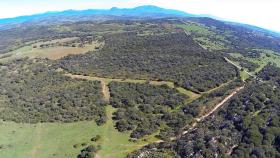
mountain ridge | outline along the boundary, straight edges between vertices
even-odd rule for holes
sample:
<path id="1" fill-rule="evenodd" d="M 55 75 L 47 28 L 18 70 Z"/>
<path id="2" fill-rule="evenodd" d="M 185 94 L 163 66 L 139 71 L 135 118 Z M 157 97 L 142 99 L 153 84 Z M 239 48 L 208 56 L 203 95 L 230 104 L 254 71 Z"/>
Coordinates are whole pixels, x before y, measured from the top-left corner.
<path id="1" fill-rule="evenodd" d="M 182 16 L 191 16 L 195 17 L 198 15 L 190 14 L 185 12 L 172 9 L 166 9 L 151 5 L 146 5 L 144 6 L 140 6 L 133 8 L 121 8 L 113 7 L 110 9 L 93 9 L 79 10 L 75 10 L 71 9 L 62 11 L 50 11 L 43 13 L 36 14 L 30 15 L 26 15 L 10 18 L 6 18 L 0 19 L 0 24 L 4 24 L 15 21 L 15 20 L 19 20 L 19 22 L 25 22 L 29 20 L 33 20 L 37 18 L 42 18 L 50 16 L 62 16 L 83 15 L 111 15 L 122 16 L 126 15 L 126 16 L 130 14 L 130 16 L 141 16 L 146 17 L 151 16 L 155 14 L 171 15 Z M 146 14 L 144 15 L 140 15 L 144 13 Z"/>
<path id="2" fill-rule="evenodd" d="M 4 18 L 0 19 L 0 30 L 2 30 L 17 27 L 27 23 L 36 24 L 41 24 L 39 23 L 47 24 L 68 22 L 78 21 L 82 18 L 85 19 L 81 21 L 94 20 L 101 20 L 99 19 L 110 20 L 116 18 L 128 18 L 132 17 L 143 18 L 151 18 L 174 17 L 205 17 L 213 19 L 232 24 L 233 25 L 238 25 L 243 27 L 252 29 L 258 31 L 264 31 L 270 33 L 274 35 L 280 36 L 280 32 L 268 29 L 253 25 L 225 20 L 222 18 L 207 14 L 193 14 L 178 10 L 162 8 L 157 6 L 151 5 L 145 5 L 132 8 L 123 8 L 113 7 L 110 9 L 97 9 L 75 10 L 71 9 L 62 11 L 50 11 L 43 13 L 28 15 L 19 16 L 10 18 Z M 98 17 L 102 15 L 104 17 Z M 52 21 L 50 20 L 55 19 Z"/>

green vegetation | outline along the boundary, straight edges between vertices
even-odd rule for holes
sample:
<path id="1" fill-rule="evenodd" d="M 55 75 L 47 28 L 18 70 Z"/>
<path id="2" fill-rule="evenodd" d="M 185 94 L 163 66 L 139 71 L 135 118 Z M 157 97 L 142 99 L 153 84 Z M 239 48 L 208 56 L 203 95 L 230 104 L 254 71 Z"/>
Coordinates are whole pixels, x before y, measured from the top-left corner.
<path id="1" fill-rule="evenodd" d="M 239 79 L 236 79 L 232 81 L 218 88 L 219 89 L 214 89 L 207 93 L 202 94 L 200 97 L 188 104 L 182 107 L 183 111 L 187 114 L 191 114 L 193 117 L 197 117 L 202 115 L 208 111 L 209 111 L 217 104 L 222 100 L 234 90 L 238 87 L 242 86 L 244 82 Z"/>
<path id="2" fill-rule="evenodd" d="M 176 89 L 179 90 L 177 91 L 188 96 L 189 97 L 186 101 L 186 103 L 189 103 L 195 100 L 201 96 L 201 95 L 185 89 L 181 87 L 177 87 Z"/>
<path id="3" fill-rule="evenodd" d="M 0 114 L 0 157 L 11 158 L 87 158 L 91 157 L 102 158 L 147 157 L 165 158 L 178 157 L 279 157 L 279 139 L 280 69 L 280 58 L 277 54 L 280 50 L 279 38 L 271 34 L 233 25 L 208 18 L 162 18 L 157 19 L 116 19 L 109 21 L 91 21 L 49 25 L 21 27 L 0 31 Z"/>
<path id="4" fill-rule="evenodd" d="M 1 66 L 0 71 L 1 74 L 0 93 L 1 98 L 5 98 L 5 104 L 1 106 L 0 118 L 4 120 L 27 123 L 50 122 L 69 122 L 95 119 L 100 125 L 106 121 L 104 106 L 105 102 L 102 95 L 100 82 L 96 81 L 91 81 L 75 80 L 63 75 L 51 68 L 47 62 L 22 59 Z"/>
<path id="5" fill-rule="evenodd" d="M 278 85 L 280 85 L 280 68 L 275 67 L 278 65 L 274 64 L 269 64 L 265 66 L 258 74 L 259 77 L 266 81 L 269 81 L 274 83 L 275 85 L 276 83 L 276 87 L 274 86 L 272 87 L 277 88 Z"/>
<path id="6" fill-rule="evenodd" d="M 248 72 L 246 72 L 243 68 L 240 72 L 240 76 L 242 81 L 246 81 L 250 76 L 249 76 Z"/>
<path id="7" fill-rule="evenodd" d="M 255 63 L 260 65 L 260 68 L 255 71 L 257 72 L 259 71 L 269 63 L 273 63 L 277 65 L 276 66 L 280 67 L 280 58 L 279 54 L 276 53 L 276 52 L 268 50 L 258 50 L 261 52 L 261 56 L 258 58 L 253 59 L 255 58 L 247 58 L 247 60 L 248 60 Z"/>
<path id="8" fill-rule="evenodd" d="M 211 29 L 203 25 L 198 23 L 188 22 L 187 23 L 178 25 L 176 26 L 183 28 L 185 31 L 186 29 L 186 31 L 188 35 L 195 34 L 203 35 L 208 36 L 214 35 L 215 33 L 210 30 Z"/>
<path id="9" fill-rule="evenodd" d="M 135 150 L 150 142 L 158 140 L 152 136 L 146 137 L 147 142 L 142 139 L 135 142 L 128 141 L 130 133 L 126 132 L 122 133 L 117 131 L 114 127 L 114 123 L 111 118 L 111 114 L 116 110 L 109 106 L 106 108 L 108 120 L 103 126 L 97 126 L 94 121 L 87 121 L 72 123 L 52 123 L 30 124 L 20 124 L 9 122 L 0 122 L 0 147 L 1 145 L 0 155 L 6 158 L 34 158 L 38 157 L 43 158 L 47 158 L 51 157 L 56 158 L 75 158 L 84 147 L 91 145 L 100 145 L 102 149 L 97 152 L 103 158 L 122 158 L 134 150 Z M 97 141 L 92 143 L 91 138 L 99 134 L 102 137 Z M 76 144 L 76 148 L 72 147 Z"/>
<path id="10" fill-rule="evenodd" d="M 0 63 L 6 63 L 13 60 L 22 58 L 26 57 L 33 58 L 46 58 L 56 60 L 61 58 L 70 54 L 83 54 L 88 52 L 89 51 L 95 51 L 101 48 L 103 44 L 102 42 L 92 41 L 92 39 L 88 39 L 85 41 L 81 41 L 81 39 L 77 38 L 64 38 L 60 39 L 41 42 L 35 42 L 32 44 L 27 45 L 13 51 L 0 55 Z"/>
<path id="11" fill-rule="evenodd" d="M 233 53 L 229 54 L 233 57 L 232 59 L 242 67 L 246 68 L 249 71 L 254 73 L 258 73 L 260 71 L 267 65 L 270 63 L 274 63 L 277 67 L 280 67 L 280 56 L 276 53 L 274 51 L 266 50 L 256 50 L 260 53 L 259 56 L 255 57 L 248 57 L 238 53 Z M 253 66 L 248 66 L 248 65 L 252 65 Z M 248 64 L 243 64 L 246 63 Z"/>
<path id="12" fill-rule="evenodd" d="M 93 52 L 82 55 L 68 56 L 60 60 L 60 66 L 64 69 L 72 73 L 85 75 L 100 76 L 110 78 L 137 79 L 167 81 L 173 82 L 177 85 L 190 90 L 198 92 L 202 92 L 216 87 L 234 78 L 237 74 L 235 68 L 224 60 L 221 53 L 211 53 L 204 50 L 189 37 L 184 34 L 184 32 L 177 33 L 172 33 L 161 35 L 138 36 L 134 33 L 128 33 L 112 34 L 105 37 L 105 46 L 98 52 Z"/>
<path id="13" fill-rule="evenodd" d="M 224 50 L 226 49 L 225 44 L 222 44 L 224 43 L 218 41 L 214 41 L 205 37 L 198 37 L 193 39 L 198 42 L 204 49 L 209 50 L 215 51 L 216 50 Z"/>
<path id="14" fill-rule="evenodd" d="M 220 35 L 215 32 L 216 30 L 213 28 L 208 27 L 202 24 L 191 22 L 185 22 L 187 23 L 177 25 L 177 27 L 184 29 L 186 34 L 193 37 L 193 39 L 201 45 L 204 49 L 214 51 L 221 50 L 225 50 L 226 48 L 226 44 L 229 42 L 225 40 L 225 36 Z"/>
<path id="15" fill-rule="evenodd" d="M 279 112 L 280 94 L 279 85 L 280 68 L 278 68 L 274 65 L 268 65 L 259 73 L 259 77 L 267 82 L 250 81 L 246 86 L 245 89 L 224 106 L 220 111 L 214 114 L 187 134 L 178 139 L 173 142 L 167 142 L 163 144 L 154 144 L 143 148 L 134 153 L 131 157 L 136 157 L 142 153 L 146 153 L 148 156 L 153 154 L 162 155 L 167 152 L 171 151 L 180 157 L 215 157 L 215 155 L 219 155 L 221 157 L 245 158 L 246 157 L 280 157 L 280 152 L 279 148 L 280 124 Z M 207 100 L 210 97 L 206 97 Z"/>
<path id="16" fill-rule="evenodd" d="M 167 85 L 157 86 L 146 84 L 139 84 L 125 83 L 113 82 L 109 84 L 111 93 L 110 104 L 119 109 L 114 113 L 114 119 L 117 120 L 116 124 L 116 128 L 120 131 L 128 131 L 132 130 L 131 137 L 134 138 L 141 138 L 146 135 L 149 135 L 159 130 L 161 127 L 166 126 L 170 128 L 169 134 L 173 133 L 173 137 L 177 130 L 191 120 L 191 117 L 186 116 L 178 110 L 170 113 L 171 109 L 175 109 L 184 105 L 187 96 L 178 92 L 176 89 L 170 89 Z"/>

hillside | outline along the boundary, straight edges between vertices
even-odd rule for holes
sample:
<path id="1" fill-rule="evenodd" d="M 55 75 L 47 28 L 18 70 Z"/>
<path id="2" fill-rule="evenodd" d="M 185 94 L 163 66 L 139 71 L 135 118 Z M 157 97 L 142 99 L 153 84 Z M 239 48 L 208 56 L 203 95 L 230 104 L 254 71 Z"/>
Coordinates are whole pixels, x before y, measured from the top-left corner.
<path id="1" fill-rule="evenodd" d="M 222 157 L 280 157 L 280 122 L 279 118 L 280 92 L 280 37 L 268 31 L 252 27 L 220 21 L 205 17 L 199 17 L 178 11 L 149 6 L 145 6 L 132 9 L 113 8 L 108 10 L 67 11 L 1 20 L 0 44 L 0 157 L 11 158 L 33 158 L 38 157 L 69 158 L 128 158 L 168 158 L 203 157 L 207 158 Z"/>

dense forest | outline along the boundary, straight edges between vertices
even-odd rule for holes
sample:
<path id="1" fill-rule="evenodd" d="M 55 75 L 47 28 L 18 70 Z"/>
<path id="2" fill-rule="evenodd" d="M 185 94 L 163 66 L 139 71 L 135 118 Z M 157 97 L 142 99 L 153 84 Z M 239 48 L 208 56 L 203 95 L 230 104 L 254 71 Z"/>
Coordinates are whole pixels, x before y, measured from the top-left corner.
<path id="1" fill-rule="evenodd" d="M 175 89 L 170 89 L 167 85 L 155 86 L 147 84 L 123 83 L 113 82 L 109 85 L 111 94 L 110 104 L 118 109 L 114 114 L 114 118 L 116 121 L 116 128 L 120 131 L 132 131 L 131 136 L 133 138 L 140 138 L 146 135 L 159 131 L 157 137 L 163 139 L 163 140 L 178 136 L 184 127 L 192 122 L 193 119 L 203 114 L 203 111 L 201 114 L 201 109 L 209 110 L 237 87 L 244 85 L 238 78 L 224 87 L 203 95 L 198 99 L 190 103 L 186 102 L 187 97 L 179 92 Z"/>
<path id="2" fill-rule="evenodd" d="M 166 154 L 173 155 L 173 157 L 233 157 L 235 158 L 256 157 L 262 158 L 267 157 L 280 157 L 279 139 L 280 135 L 279 112 L 280 94 L 279 85 L 275 85 L 275 80 L 280 77 L 279 69 L 272 65 L 269 65 L 258 75 L 268 82 L 252 81 L 246 85 L 245 89 L 218 112 L 207 119 L 196 128 L 189 133 L 174 141 L 171 141 L 158 144 L 152 144 L 145 147 L 141 150 L 129 155 L 129 157 L 134 157 L 142 153 L 149 157 L 165 157 Z"/>
<path id="3" fill-rule="evenodd" d="M 202 92 L 215 87 L 234 78 L 237 73 L 234 67 L 225 61 L 220 53 L 210 53 L 204 50 L 182 31 L 159 35 L 153 35 L 139 36 L 135 33 L 121 33 L 111 34 L 104 37 L 105 45 L 101 51 L 97 52 L 88 53 L 84 55 L 67 56 L 60 61 L 62 67 L 68 71 L 78 74 L 104 76 L 114 78 L 130 78 L 147 79 L 171 81 L 182 87 L 195 91 Z"/>
<path id="4" fill-rule="evenodd" d="M 131 137 L 134 138 L 139 138 L 153 133 L 160 129 L 161 126 L 165 125 L 172 128 L 173 132 L 177 129 L 174 128 L 180 129 L 180 127 L 184 126 L 187 121 L 191 121 L 191 117 L 187 117 L 181 112 L 175 109 L 184 105 L 185 101 L 187 98 L 185 95 L 180 93 L 174 89 L 170 89 L 167 85 L 158 86 L 154 86 L 149 84 L 143 84 L 123 83 L 113 82 L 109 85 L 111 93 L 111 97 L 110 101 L 111 105 L 118 109 L 114 114 L 114 119 L 117 120 L 116 124 L 116 128 L 121 132 L 129 130 L 132 130 Z"/>
<path id="5" fill-rule="evenodd" d="M 271 63 L 269 64 L 263 68 L 261 72 L 257 75 L 261 78 L 266 81 L 272 81 L 275 85 L 276 83 L 277 87 L 275 87 L 276 89 L 279 85 L 280 87 L 280 69 L 276 67 L 276 65 Z"/>
<path id="6" fill-rule="evenodd" d="M 0 98 L 4 100 L 5 104 L 1 105 L 1 109 L 0 118 L 4 120 L 10 121 L 30 123 L 43 122 L 69 122 L 95 119 L 100 125 L 106 121 L 106 114 L 105 114 L 103 97 L 101 91 L 101 84 L 97 81 L 74 80 L 61 74 L 53 69 L 48 62 L 38 60 L 36 61 L 25 59 L 21 59 L 8 64 L 0 65 L 0 81 L 1 79 L 0 88 Z"/>

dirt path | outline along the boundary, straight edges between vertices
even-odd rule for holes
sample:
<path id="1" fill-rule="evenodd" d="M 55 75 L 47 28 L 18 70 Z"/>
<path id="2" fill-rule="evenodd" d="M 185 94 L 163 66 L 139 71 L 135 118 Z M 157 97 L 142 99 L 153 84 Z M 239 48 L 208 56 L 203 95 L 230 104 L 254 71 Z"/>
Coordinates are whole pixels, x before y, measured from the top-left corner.
<path id="1" fill-rule="evenodd" d="M 254 78 L 256 78 L 256 76 L 246 70 L 232 61 L 230 60 L 226 57 L 223 58 L 227 61 L 227 62 L 231 64 L 240 70 L 243 69 L 244 69 L 244 72 L 248 74 L 250 76 Z"/>
<path id="2" fill-rule="evenodd" d="M 239 146 L 236 144 L 232 146 L 226 154 L 226 155 L 230 156 L 235 148 Z"/>
<path id="3" fill-rule="evenodd" d="M 69 76 L 69 77 L 77 79 L 81 79 L 92 80 L 99 81 L 101 82 L 102 92 L 103 96 L 105 101 L 109 102 L 110 97 L 110 93 L 108 85 L 108 82 L 107 84 L 105 78 L 93 77 L 80 75 L 76 75 L 68 73 L 63 75 L 68 76 Z"/>
<path id="4" fill-rule="evenodd" d="M 39 123 L 40 124 L 37 124 L 36 130 L 35 141 L 33 149 L 31 150 L 31 154 L 30 158 L 37 158 L 37 154 L 38 150 L 40 147 L 40 143 L 42 135 L 42 127 L 40 126 L 43 126 Z"/>
<path id="5" fill-rule="evenodd" d="M 109 101 L 110 97 L 110 90 L 109 92 L 108 84 L 113 81 L 118 82 L 138 83 L 144 83 L 147 81 L 145 80 L 139 80 L 125 79 L 127 80 L 119 79 L 114 79 L 97 77 L 78 75 L 68 74 L 70 73 L 64 75 L 74 78 L 92 80 L 96 80 L 101 82 L 102 88 L 102 92 L 106 101 Z M 245 87 L 243 86 L 244 87 L 240 87 L 235 90 L 229 95 L 220 102 L 221 103 L 216 104 L 214 108 L 202 116 L 194 119 L 195 121 L 191 126 L 187 125 L 181 129 L 183 130 L 177 137 L 173 137 L 169 139 L 173 140 L 177 139 L 195 129 L 199 122 L 201 122 L 215 112 L 236 94 Z M 185 89 L 181 87 L 177 87 L 178 91 L 187 95 L 191 97 L 193 96 L 197 99 L 200 95 Z M 150 81 L 150 84 L 157 85 L 161 85 L 166 84 L 173 85 L 168 82 L 162 81 Z M 228 81 L 230 82 L 225 83 L 218 87 L 214 88 L 214 90 L 215 90 L 220 88 L 233 81 Z M 209 93 L 213 91 L 213 90 L 209 90 L 209 91 L 203 93 Z M 160 143 L 164 141 L 157 141 L 159 142 L 154 142 L 156 143 Z"/>
<path id="6" fill-rule="evenodd" d="M 69 73 L 65 73 L 64 75 L 72 78 L 81 79 L 91 80 L 100 81 L 102 85 L 102 90 L 104 97 L 106 101 L 109 101 L 110 96 L 110 92 L 108 86 L 109 83 L 112 82 L 116 82 L 135 83 L 146 83 L 147 81 L 148 80 L 140 79 L 123 79 L 113 78 L 97 77 L 93 76 L 77 75 Z M 206 94 L 210 93 L 227 85 L 234 80 L 230 80 L 229 82 L 223 83 L 219 86 L 204 92 L 198 93 L 192 91 L 184 88 L 182 87 L 176 87 L 176 88 L 180 93 L 184 94 L 189 97 L 186 101 L 187 103 L 191 102 L 196 99 L 200 97 L 202 94 Z M 173 82 L 169 81 L 162 81 L 150 80 L 148 84 L 160 86 L 161 85 L 166 85 L 171 88 L 175 88 L 175 84 Z M 57 70 L 60 72 L 65 71 L 62 69 Z"/>
<path id="7" fill-rule="evenodd" d="M 97 158 L 101 158 L 102 157 L 98 154 L 94 154 L 96 155 L 93 157 Z"/>
<path id="8" fill-rule="evenodd" d="M 110 98 L 110 93 L 108 85 L 105 85 L 107 84 L 103 81 L 101 81 L 102 89 L 102 91 L 104 98 L 105 101 L 109 102 Z"/>
<path id="9" fill-rule="evenodd" d="M 237 78 L 235 78 L 232 80 L 227 81 L 229 82 L 223 83 L 217 87 L 214 88 L 207 91 L 200 93 L 203 94 L 208 94 L 214 91 L 224 87 L 226 86 L 235 80 Z"/>
<path id="10" fill-rule="evenodd" d="M 69 73 L 65 73 L 64 75 L 73 78 L 78 79 L 82 79 L 91 80 L 100 81 L 102 86 L 102 92 L 106 101 L 109 101 L 110 97 L 110 93 L 108 85 L 111 82 L 117 82 L 136 83 L 146 83 L 147 81 L 148 80 L 134 79 L 119 79 L 96 77 L 91 76 L 77 75 Z M 189 90 L 180 87 L 175 88 L 181 93 L 182 93 L 190 97 L 189 100 L 193 100 L 198 98 L 199 96 L 200 98 L 200 94 L 195 93 Z M 170 87 L 170 88 L 174 88 L 175 87 L 173 82 L 167 81 L 149 81 L 149 84 L 154 85 L 160 86 L 161 85 L 166 85 Z M 59 70 L 60 72 L 64 70 Z"/>
<path id="11" fill-rule="evenodd" d="M 177 136 L 177 138 L 171 138 L 171 140 L 173 140 L 179 138 L 184 135 L 195 129 L 195 128 L 198 124 L 198 123 L 203 121 L 204 119 L 208 117 L 215 112 L 229 100 L 234 96 L 241 90 L 245 88 L 244 87 L 245 86 L 240 87 L 235 90 L 229 95 L 225 98 L 219 103 L 216 105 L 215 106 L 212 110 L 202 116 L 198 118 L 195 118 L 195 122 L 189 127 L 188 125 L 182 128 L 184 129 L 188 128 L 188 129 L 183 131 L 180 135 Z"/>
<path id="12" fill-rule="evenodd" d="M 226 102 L 232 98 L 236 93 L 237 95 L 237 91 L 238 92 L 243 89 L 244 89 L 244 86 L 237 88 L 236 90 L 229 95 L 218 104 L 210 111 L 201 117 L 199 118 L 199 122 L 203 120 L 207 117 L 212 114 L 217 110 Z"/>

